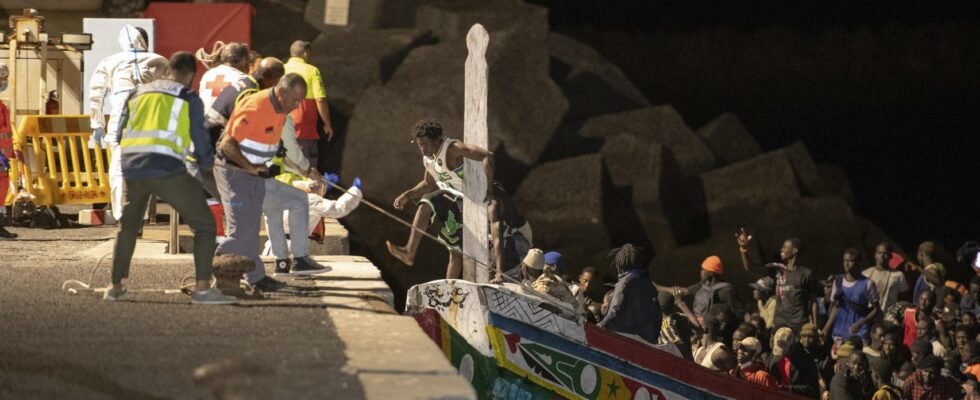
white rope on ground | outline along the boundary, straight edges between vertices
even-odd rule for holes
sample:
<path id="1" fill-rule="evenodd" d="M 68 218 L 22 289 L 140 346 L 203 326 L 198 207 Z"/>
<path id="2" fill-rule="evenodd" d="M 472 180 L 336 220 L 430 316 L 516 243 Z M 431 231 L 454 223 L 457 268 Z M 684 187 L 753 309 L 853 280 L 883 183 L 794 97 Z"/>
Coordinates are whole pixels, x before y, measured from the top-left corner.
<path id="1" fill-rule="evenodd" d="M 104 293 L 108 288 L 100 288 L 94 287 L 95 272 L 100 268 L 103 261 L 113 253 L 106 253 L 100 257 L 95 266 L 91 269 L 89 278 L 87 282 L 74 279 L 70 279 L 63 282 L 62 289 L 70 294 L 75 295 L 82 293 Z M 127 290 L 128 292 L 149 293 L 180 294 L 178 293 L 190 294 L 190 290 L 194 287 L 194 282 L 186 285 L 188 278 L 193 279 L 195 276 L 188 276 L 183 278 L 179 282 L 179 288 L 175 289 L 163 289 L 155 288 Z"/>

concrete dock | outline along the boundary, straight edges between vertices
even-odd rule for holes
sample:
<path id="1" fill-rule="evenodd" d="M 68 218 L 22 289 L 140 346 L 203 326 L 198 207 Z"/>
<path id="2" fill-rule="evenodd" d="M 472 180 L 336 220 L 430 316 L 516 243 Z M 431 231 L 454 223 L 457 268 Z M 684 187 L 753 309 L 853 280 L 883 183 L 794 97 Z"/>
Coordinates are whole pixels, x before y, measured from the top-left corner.
<path id="1" fill-rule="evenodd" d="M 62 289 L 62 282 L 73 278 L 103 289 L 108 284 L 114 233 L 113 225 L 59 230 L 10 229 L 21 236 L 19 240 L 0 241 L 0 337 L 0 398 L 147 399 L 197 399 L 220 398 L 268 399 L 475 399 L 475 393 L 410 317 L 398 315 L 392 307 L 392 293 L 373 264 L 363 257 L 341 254 L 313 257 L 334 269 L 328 273 L 302 278 L 284 278 L 290 287 L 257 300 L 246 300 L 236 306 L 192 306 L 187 295 L 174 292 L 181 279 L 194 273 L 190 254 L 166 255 L 166 243 L 146 234 L 139 244 L 127 284 L 131 291 L 118 302 L 104 302 L 100 293 L 85 291 L 72 295 Z M 208 382 L 195 382 L 195 371 L 211 371 Z M 346 237 L 330 237 L 325 242 L 346 243 Z M 272 273 L 272 258 L 265 259 L 268 274 Z M 98 260 L 110 253 L 97 268 Z"/>

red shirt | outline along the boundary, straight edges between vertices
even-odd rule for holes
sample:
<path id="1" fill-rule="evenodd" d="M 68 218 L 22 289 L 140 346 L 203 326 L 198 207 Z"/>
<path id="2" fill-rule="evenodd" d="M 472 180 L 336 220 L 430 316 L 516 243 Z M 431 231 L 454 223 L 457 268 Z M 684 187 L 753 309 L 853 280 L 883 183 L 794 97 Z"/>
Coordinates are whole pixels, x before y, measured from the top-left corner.
<path id="1" fill-rule="evenodd" d="M 778 361 L 778 367 L 782 374 L 781 379 L 781 384 L 785 386 L 790 385 L 790 374 L 791 364 L 788 357 L 784 357 Z"/>
<path id="2" fill-rule="evenodd" d="M 917 308 L 913 307 L 910 307 L 905 310 L 903 320 L 903 330 L 904 332 L 903 343 L 906 348 L 910 348 L 912 343 L 915 339 L 916 333 L 916 327 L 917 323 L 916 318 L 916 314 Z"/>
<path id="3" fill-rule="evenodd" d="M 757 361 L 744 368 L 736 366 L 736 372 L 734 375 L 752 383 L 771 388 L 778 388 L 778 384 L 775 378 L 773 378 L 763 366 L 762 364 Z"/>
<path id="4" fill-rule="evenodd" d="M 939 375 L 935 376 L 931 386 L 927 389 L 922 382 L 921 371 L 917 371 L 906 379 L 902 389 L 902 395 L 903 399 L 914 400 L 938 400 L 959 399 L 961 396 L 961 386 L 957 381 L 951 378 Z"/>

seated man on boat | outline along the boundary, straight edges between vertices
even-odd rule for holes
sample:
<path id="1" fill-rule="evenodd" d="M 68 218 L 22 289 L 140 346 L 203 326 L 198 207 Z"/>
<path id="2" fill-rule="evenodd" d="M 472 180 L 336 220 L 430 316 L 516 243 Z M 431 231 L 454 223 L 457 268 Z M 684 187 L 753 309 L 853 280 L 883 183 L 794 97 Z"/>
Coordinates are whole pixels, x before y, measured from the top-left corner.
<path id="1" fill-rule="evenodd" d="M 614 256 L 613 265 L 617 270 L 619 277 L 610 297 L 608 308 L 599 326 L 622 334 L 635 335 L 652 344 L 658 343 L 662 319 L 662 313 L 658 299 L 658 290 L 648 276 L 645 260 L 642 259 L 641 249 L 631 244 L 626 244 L 610 253 Z"/>
<path id="2" fill-rule="evenodd" d="M 731 348 L 726 345 L 722 338 L 722 324 L 717 318 L 709 318 L 704 321 L 704 331 L 699 345 L 694 353 L 694 362 L 709 369 L 726 372 L 731 371 L 737 364 L 735 356 Z"/>
<path id="3" fill-rule="evenodd" d="M 558 264 L 561 258 L 556 258 L 555 255 L 561 256 L 556 252 L 544 253 L 544 264 L 541 275 L 531 283 L 531 287 L 536 291 L 546 294 L 570 305 L 576 310 L 576 314 L 584 320 L 585 313 L 583 305 L 572 293 L 567 282 L 559 275 Z"/>
<path id="4" fill-rule="evenodd" d="M 395 199 L 393 207 L 401 211 L 410 200 L 419 200 L 409 239 L 405 246 L 396 246 L 389 241 L 385 242 L 389 253 L 408 266 L 412 266 L 424 231 L 438 218 L 441 223 L 440 238 L 451 250 L 446 275 L 447 280 L 459 278 L 462 271 L 462 227 L 463 222 L 462 205 L 464 185 L 463 165 L 464 158 L 482 162 L 487 179 L 486 199 L 492 234 L 492 241 L 497 252 L 496 272 L 499 278 L 503 273 L 504 243 L 501 238 L 510 228 L 502 228 L 498 223 L 502 221 L 514 225 L 512 234 L 518 231 L 530 241 L 530 231 L 526 226 L 526 221 L 513 213 L 508 213 L 496 199 L 506 197 L 502 187 L 493 181 L 493 154 L 485 149 L 444 136 L 441 124 L 430 118 L 416 123 L 412 129 L 413 143 L 417 145 L 423 157 L 424 172 L 423 179 L 412 188 L 404 192 Z"/>

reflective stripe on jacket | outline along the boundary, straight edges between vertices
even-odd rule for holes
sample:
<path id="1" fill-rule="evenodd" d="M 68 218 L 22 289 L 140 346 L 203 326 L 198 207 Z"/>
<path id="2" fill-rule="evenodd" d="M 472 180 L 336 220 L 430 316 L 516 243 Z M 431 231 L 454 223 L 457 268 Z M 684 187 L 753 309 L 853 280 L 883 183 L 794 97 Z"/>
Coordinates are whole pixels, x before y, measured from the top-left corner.
<path id="1" fill-rule="evenodd" d="M 125 179 L 151 179 L 186 172 L 188 163 L 195 164 L 193 169 L 204 170 L 210 168 L 214 160 L 213 147 L 203 126 L 203 107 L 197 94 L 182 84 L 168 79 L 161 79 L 142 86 L 125 102 L 120 114 L 121 134 L 114 139 L 120 146 L 122 172 Z"/>
<path id="2" fill-rule="evenodd" d="M 129 109 L 132 110 L 123 136 L 120 141 L 120 148 L 123 156 L 138 153 L 155 153 L 172 157 L 182 161 L 191 155 L 191 142 L 189 124 L 189 106 L 188 102 L 175 96 L 175 94 L 161 91 L 149 91 L 141 94 L 129 101 Z"/>
<path id="3" fill-rule="evenodd" d="M 269 162 L 276 154 L 279 147 L 282 131 L 286 121 L 286 114 L 281 112 L 281 107 L 275 98 L 272 89 L 266 89 L 244 98 L 236 106 L 230 118 L 225 132 L 238 142 L 242 154 L 251 164 L 263 164 Z"/>

